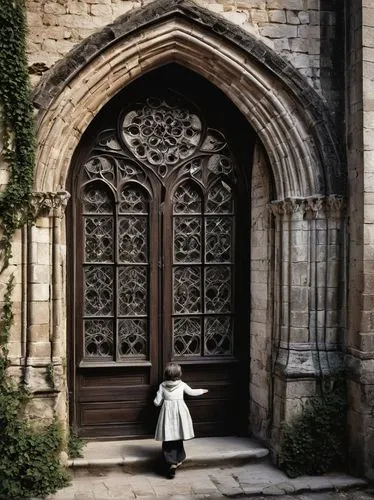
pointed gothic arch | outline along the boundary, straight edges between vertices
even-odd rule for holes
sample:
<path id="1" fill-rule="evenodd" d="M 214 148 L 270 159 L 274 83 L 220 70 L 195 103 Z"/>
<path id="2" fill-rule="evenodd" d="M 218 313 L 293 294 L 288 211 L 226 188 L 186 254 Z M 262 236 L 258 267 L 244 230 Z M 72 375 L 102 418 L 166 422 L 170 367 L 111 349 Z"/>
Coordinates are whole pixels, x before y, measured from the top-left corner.
<path id="1" fill-rule="evenodd" d="M 145 7 L 124 16 L 83 42 L 45 75 L 34 94 L 34 104 L 39 109 L 37 130 L 38 138 L 37 165 L 35 180 L 35 191 L 55 191 L 63 188 L 71 156 L 83 132 L 102 107 L 125 86 L 148 71 L 171 62 L 176 62 L 204 76 L 224 92 L 241 111 L 256 131 L 264 145 L 269 157 L 279 199 L 331 194 L 343 194 L 345 187 L 345 170 L 334 135 L 334 130 L 329 113 L 322 99 L 299 72 L 290 63 L 279 56 L 262 42 L 238 27 L 187 0 L 158 0 Z"/>
<path id="2" fill-rule="evenodd" d="M 339 320 L 332 320 L 341 313 L 336 300 L 339 294 L 341 256 L 337 258 L 337 266 L 327 268 L 332 257 L 340 253 L 341 197 L 345 191 L 345 166 L 340 155 L 331 119 L 323 100 L 297 70 L 260 41 L 234 25 L 186 0 L 157 0 L 147 6 L 120 18 L 114 23 L 88 38 L 44 76 L 34 93 L 34 104 L 39 110 L 37 118 L 37 156 L 34 187 L 36 192 L 55 193 L 65 189 L 73 155 L 86 129 L 104 106 L 123 89 L 145 74 L 170 63 L 176 63 L 204 77 L 221 90 L 249 122 L 266 151 L 275 189 L 271 206 L 275 221 L 272 242 L 275 249 L 273 265 L 280 273 L 275 278 L 267 300 L 274 302 L 271 324 L 266 331 L 268 341 L 266 355 L 269 364 L 271 348 L 275 351 L 272 374 L 279 376 L 272 391 L 268 382 L 269 404 L 266 428 L 262 426 L 257 434 L 265 440 L 271 432 L 273 444 L 276 449 L 281 421 L 293 411 L 293 394 L 289 378 L 296 382 L 325 373 L 337 364 L 339 345 Z M 53 304 L 51 324 L 54 350 L 63 357 L 63 326 L 66 315 L 64 296 L 56 285 L 53 289 Z M 52 265 L 55 278 L 65 270 L 64 233 L 53 212 L 52 251 Z M 305 388 L 300 381 L 301 393 L 307 397 L 313 393 L 312 387 Z M 333 314 L 321 315 L 321 296 L 326 306 Z M 274 278 L 268 268 L 266 280 Z M 269 224 L 264 226 L 270 235 L 272 228 Z M 257 404 L 254 397 L 251 404 Z"/>

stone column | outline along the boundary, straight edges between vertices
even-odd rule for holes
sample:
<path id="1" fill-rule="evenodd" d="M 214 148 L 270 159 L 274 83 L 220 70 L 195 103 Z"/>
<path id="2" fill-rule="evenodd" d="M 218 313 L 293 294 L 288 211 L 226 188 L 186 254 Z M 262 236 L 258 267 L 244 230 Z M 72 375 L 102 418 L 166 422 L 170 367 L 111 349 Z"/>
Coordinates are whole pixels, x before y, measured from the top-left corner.
<path id="1" fill-rule="evenodd" d="M 32 197 L 32 205 L 35 217 L 35 224 L 29 228 L 28 241 L 28 323 L 26 345 L 26 361 L 25 380 L 33 397 L 29 407 L 30 418 L 36 418 L 50 421 L 56 416 L 65 418 L 66 410 L 65 384 L 63 372 L 63 367 L 65 363 L 65 342 L 63 333 L 66 319 L 64 311 L 65 291 L 65 285 L 62 271 L 64 246 L 61 240 L 61 228 L 65 207 L 70 196 L 66 191 L 54 193 L 34 193 Z"/>
<path id="2" fill-rule="evenodd" d="M 276 450 L 279 443 L 281 424 L 300 412 L 306 399 L 316 394 L 316 382 L 323 376 L 330 375 L 343 367 L 341 349 L 344 324 L 341 288 L 343 257 L 342 253 L 344 233 L 344 202 L 342 198 L 335 196 L 327 197 L 295 198 L 272 202 L 270 207 L 275 219 L 275 311 L 273 339 L 273 375 L 274 379 L 273 408 L 273 433 L 272 440 Z"/>

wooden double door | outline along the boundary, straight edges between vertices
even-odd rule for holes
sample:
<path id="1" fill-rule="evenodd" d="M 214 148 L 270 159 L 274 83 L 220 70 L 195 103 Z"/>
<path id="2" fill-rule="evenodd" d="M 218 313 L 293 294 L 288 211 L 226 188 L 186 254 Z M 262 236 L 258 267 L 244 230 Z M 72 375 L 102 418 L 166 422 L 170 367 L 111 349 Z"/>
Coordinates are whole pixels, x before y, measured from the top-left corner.
<path id="1" fill-rule="evenodd" d="M 252 150 L 251 136 L 237 112 L 219 92 L 193 74 L 174 67 L 156 72 L 129 88 L 107 105 L 88 130 L 74 158 L 71 180 L 72 200 L 68 227 L 70 255 L 69 295 L 70 299 L 70 368 L 69 387 L 72 424 L 81 436 L 93 438 L 152 436 L 158 414 L 152 403 L 166 363 L 172 360 L 182 364 L 183 380 L 192 386 L 209 388 L 208 395 L 188 400 L 197 436 L 220 435 L 245 432 L 248 419 L 249 304 L 248 289 L 249 235 L 249 192 L 246 170 L 250 170 Z M 166 70 L 170 85 L 166 90 L 164 83 Z M 230 126 L 225 120 L 237 120 Z M 201 92 L 192 91 L 197 84 Z"/>

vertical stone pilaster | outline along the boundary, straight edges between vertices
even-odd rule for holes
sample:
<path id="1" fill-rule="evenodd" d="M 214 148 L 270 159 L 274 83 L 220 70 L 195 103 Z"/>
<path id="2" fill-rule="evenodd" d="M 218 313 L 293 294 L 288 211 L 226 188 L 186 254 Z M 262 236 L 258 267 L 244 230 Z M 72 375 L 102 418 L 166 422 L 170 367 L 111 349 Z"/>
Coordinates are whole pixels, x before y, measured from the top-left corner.
<path id="1" fill-rule="evenodd" d="M 62 235 L 61 228 L 65 211 L 70 195 L 68 192 L 61 192 L 56 194 L 52 210 L 53 224 L 52 275 L 53 324 L 52 351 L 52 359 L 58 359 L 65 356 L 65 349 L 66 345 L 65 336 L 63 336 L 66 320 L 65 307 L 65 284 L 63 280 L 63 276 L 65 256 L 65 246 L 62 240 Z"/>
<path id="2" fill-rule="evenodd" d="M 29 228 L 28 241 L 29 264 L 28 275 L 28 323 L 26 343 L 26 369 L 25 378 L 31 392 L 34 396 L 29 406 L 30 418 L 44 418 L 48 420 L 55 416 L 61 416 L 60 420 L 65 420 L 66 412 L 66 400 L 65 391 L 66 383 L 64 379 L 65 347 L 62 332 L 66 318 L 64 311 L 65 287 L 61 270 L 63 242 L 61 236 L 61 226 L 66 205 L 70 196 L 66 191 L 55 193 L 33 193 L 32 204 L 35 216 L 35 224 Z M 53 376 L 51 381 L 47 372 Z"/>
<path id="3" fill-rule="evenodd" d="M 273 350 L 274 354 L 273 373 L 274 378 L 273 411 L 273 442 L 276 448 L 280 441 L 280 430 L 283 421 L 287 421 L 301 410 L 306 399 L 314 395 L 316 390 L 316 381 L 322 376 L 330 375 L 343 367 L 341 348 L 343 325 L 341 295 L 342 247 L 344 228 L 344 201 L 340 196 L 325 197 L 297 198 L 271 202 L 270 208 L 275 218 L 276 243 L 275 258 L 275 306 L 276 316 L 274 321 Z"/>

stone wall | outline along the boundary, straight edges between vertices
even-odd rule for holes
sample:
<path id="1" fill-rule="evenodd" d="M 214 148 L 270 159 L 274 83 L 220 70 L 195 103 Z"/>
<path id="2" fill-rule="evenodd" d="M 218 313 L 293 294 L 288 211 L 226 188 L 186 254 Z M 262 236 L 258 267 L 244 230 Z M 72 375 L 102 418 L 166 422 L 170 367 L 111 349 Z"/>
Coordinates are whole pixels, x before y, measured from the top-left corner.
<path id="1" fill-rule="evenodd" d="M 373 97 L 374 87 L 374 8 L 368 0 L 347 1 L 348 64 L 347 69 L 348 80 L 347 103 L 348 164 L 350 233 L 349 239 L 348 314 L 347 355 L 349 410 L 348 408 L 348 425 L 350 440 L 350 456 L 355 457 L 351 464 L 356 473 L 367 475 L 370 479 L 374 479 L 374 421 L 373 417 L 374 373 L 374 253 L 373 249 L 374 241 L 374 105 Z"/>
<path id="2" fill-rule="evenodd" d="M 335 0 L 324 1 L 320 7 L 320 0 L 196 0 L 195 3 L 219 15 L 257 37 L 279 54 L 290 61 L 331 104 L 333 113 L 338 113 L 342 100 L 341 74 L 337 69 L 342 58 L 343 45 L 338 21 L 343 11 Z M 51 67 L 79 43 L 91 34 L 109 24 L 122 15 L 150 4 L 153 0 L 62 0 L 58 2 L 53 0 L 27 0 L 29 33 L 28 54 L 32 83 L 36 83 L 42 73 Z"/>

